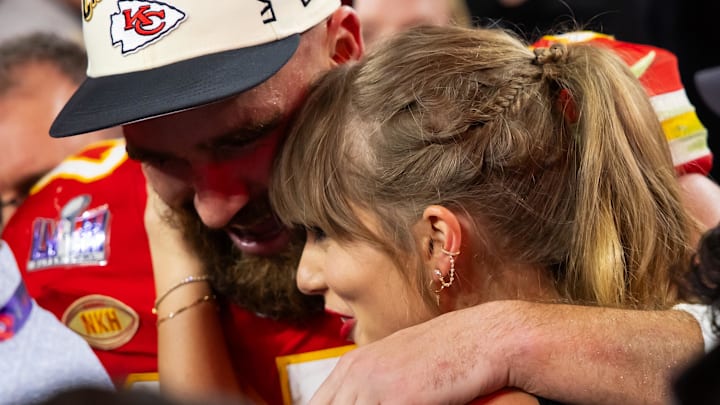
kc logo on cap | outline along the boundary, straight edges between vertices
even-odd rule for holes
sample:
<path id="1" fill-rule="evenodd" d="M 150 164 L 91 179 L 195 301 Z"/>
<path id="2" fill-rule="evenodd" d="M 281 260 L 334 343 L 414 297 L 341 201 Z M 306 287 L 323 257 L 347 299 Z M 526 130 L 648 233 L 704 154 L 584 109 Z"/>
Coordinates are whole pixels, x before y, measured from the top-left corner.
<path id="1" fill-rule="evenodd" d="M 127 54 L 142 48 L 156 41 L 177 27 L 185 18 L 186 14 L 180 10 L 167 4 L 153 1 L 118 1 L 119 12 L 111 15 L 111 37 L 113 45 L 121 45 L 122 53 Z"/>

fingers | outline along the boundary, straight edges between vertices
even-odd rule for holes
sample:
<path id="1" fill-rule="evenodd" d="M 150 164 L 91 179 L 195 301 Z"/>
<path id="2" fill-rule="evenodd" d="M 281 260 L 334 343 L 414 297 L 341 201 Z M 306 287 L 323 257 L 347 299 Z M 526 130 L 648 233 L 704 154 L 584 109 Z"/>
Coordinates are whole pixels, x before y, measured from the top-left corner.
<path id="1" fill-rule="evenodd" d="M 310 400 L 309 405 L 324 405 L 336 403 L 342 403 L 338 401 L 335 394 L 341 392 L 340 388 L 345 378 L 347 368 L 346 364 L 350 358 L 350 353 L 342 356 L 328 378 L 323 383 Z M 347 402 L 350 404 L 354 402 Z"/>
<path id="2" fill-rule="evenodd" d="M 413 388 L 404 382 L 404 370 L 390 365 L 396 362 L 391 361 L 384 365 L 381 359 L 384 355 L 378 354 L 387 347 L 395 348 L 395 343 L 388 345 L 376 343 L 352 351 L 342 357 L 330 375 L 321 386 L 310 401 L 310 405 L 346 404 L 361 405 L 394 404 L 422 404 L 430 402 L 413 396 L 408 392 Z M 406 362 L 403 358 L 399 362 Z M 401 357 L 405 357 L 405 353 Z"/>
<path id="3" fill-rule="evenodd" d="M 498 324 L 503 322 L 488 320 L 480 306 L 471 310 L 456 311 L 397 332 L 383 339 L 351 351 L 342 357 L 335 368 L 310 401 L 310 405 L 343 404 L 408 404 L 467 403 L 474 398 L 491 393 L 507 385 L 509 370 L 506 363 L 500 360 L 505 347 L 497 341 L 504 334 Z"/>

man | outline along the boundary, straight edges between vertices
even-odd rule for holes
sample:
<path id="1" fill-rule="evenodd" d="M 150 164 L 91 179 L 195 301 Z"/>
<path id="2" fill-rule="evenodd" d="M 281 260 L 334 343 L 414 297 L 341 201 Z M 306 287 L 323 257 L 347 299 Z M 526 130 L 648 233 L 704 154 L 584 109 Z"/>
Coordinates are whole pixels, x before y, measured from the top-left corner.
<path id="1" fill-rule="evenodd" d="M 82 48 L 76 44 L 49 34 L 33 34 L 9 40 L 0 45 L 0 129 L 0 149 L 2 153 L 0 160 L 0 203 L 2 207 L 0 229 L 5 225 L 16 208 L 28 194 L 33 183 L 59 163 L 65 157 L 78 151 L 90 142 L 119 135 L 119 131 L 108 130 L 95 133 L 85 138 L 54 140 L 47 136 L 50 125 L 62 106 L 85 77 L 86 56 Z"/>
<path id="2" fill-rule="evenodd" d="M 163 202 L 187 214 L 181 222 L 187 226 L 200 219 L 215 240 L 246 256 L 275 256 L 291 236 L 280 227 L 266 206 L 266 189 L 270 163 L 288 122 L 315 75 L 362 55 L 359 23 L 353 11 L 329 0 L 241 1 L 217 0 L 212 7 L 188 0 L 166 3 L 122 0 L 115 2 L 86 2 L 85 36 L 91 61 L 88 80 L 65 107 L 50 132 L 55 136 L 66 136 L 123 123 L 129 154 L 142 162 L 149 183 Z M 640 403 L 661 401 L 665 386 L 662 372 L 701 349 L 700 331 L 693 318 L 682 312 L 645 313 L 517 302 L 496 302 L 448 315 L 392 336 L 387 340 L 349 353 L 318 395 L 317 401 L 356 402 L 461 402 L 510 384 L 537 394 L 570 402 Z M 218 364 L 200 369 L 196 365 L 226 354 L 222 348 L 206 348 L 203 338 L 223 335 L 212 306 L 201 304 L 211 300 L 208 285 L 188 281 L 188 274 L 156 274 L 156 292 L 165 300 L 158 306 L 161 375 L 165 375 L 162 358 L 174 352 L 176 367 L 185 371 L 173 387 L 188 392 L 195 388 L 213 391 L 233 382 Z M 272 278 L 284 267 L 247 266 L 227 272 L 228 259 L 213 257 L 209 266 L 214 288 L 250 310 L 261 311 L 269 297 L 287 296 L 287 288 L 277 282 L 277 289 L 267 289 L 263 278 Z M 270 309 L 271 315 L 286 316 L 296 305 L 281 306 Z M 178 257 L 165 257 L 160 260 L 193 260 L 192 252 L 179 252 Z M 203 227 L 195 227 L 192 234 L 208 233 Z M 245 295 L 259 292 L 257 303 Z M 342 379 L 348 372 L 355 380 Z"/>

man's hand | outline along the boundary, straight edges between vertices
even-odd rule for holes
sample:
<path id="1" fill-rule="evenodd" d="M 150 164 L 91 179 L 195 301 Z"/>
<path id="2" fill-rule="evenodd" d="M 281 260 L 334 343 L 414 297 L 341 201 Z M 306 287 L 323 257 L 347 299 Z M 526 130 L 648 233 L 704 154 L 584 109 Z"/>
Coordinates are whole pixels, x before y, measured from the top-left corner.
<path id="1" fill-rule="evenodd" d="M 602 404 L 659 404 L 668 402 L 668 380 L 693 357 L 702 352 L 703 343 L 699 327 L 693 317 L 681 311 L 643 311 L 515 301 L 495 301 L 447 314 L 397 333 L 345 355 L 311 401 L 314 405 L 331 403 L 342 404 L 390 403 L 397 404 L 467 403 L 474 398 L 491 393 L 504 386 L 516 387 L 539 396 L 567 403 Z"/>
<path id="2" fill-rule="evenodd" d="M 482 317 L 472 309 L 451 312 L 419 325 L 397 332 L 382 340 L 354 350 L 343 356 L 331 374 L 311 400 L 311 404 L 385 404 L 410 404 L 467 403 L 482 393 L 490 393 L 508 385 L 508 363 L 502 347 L 512 341 L 502 337 L 504 321 L 500 313 L 493 314 L 494 306 L 488 305 L 486 314 Z"/>

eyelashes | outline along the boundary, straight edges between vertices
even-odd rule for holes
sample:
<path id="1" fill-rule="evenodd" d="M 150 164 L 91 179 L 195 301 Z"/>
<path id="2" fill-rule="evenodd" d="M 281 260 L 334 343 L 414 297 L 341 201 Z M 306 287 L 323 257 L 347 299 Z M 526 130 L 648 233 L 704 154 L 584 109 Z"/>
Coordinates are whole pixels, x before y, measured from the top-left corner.
<path id="1" fill-rule="evenodd" d="M 318 242 L 320 242 L 324 240 L 327 236 L 325 232 L 320 228 L 316 226 L 306 227 L 306 232 L 307 232 L 309 236 L 311 236 L 313 241 Z"/>

